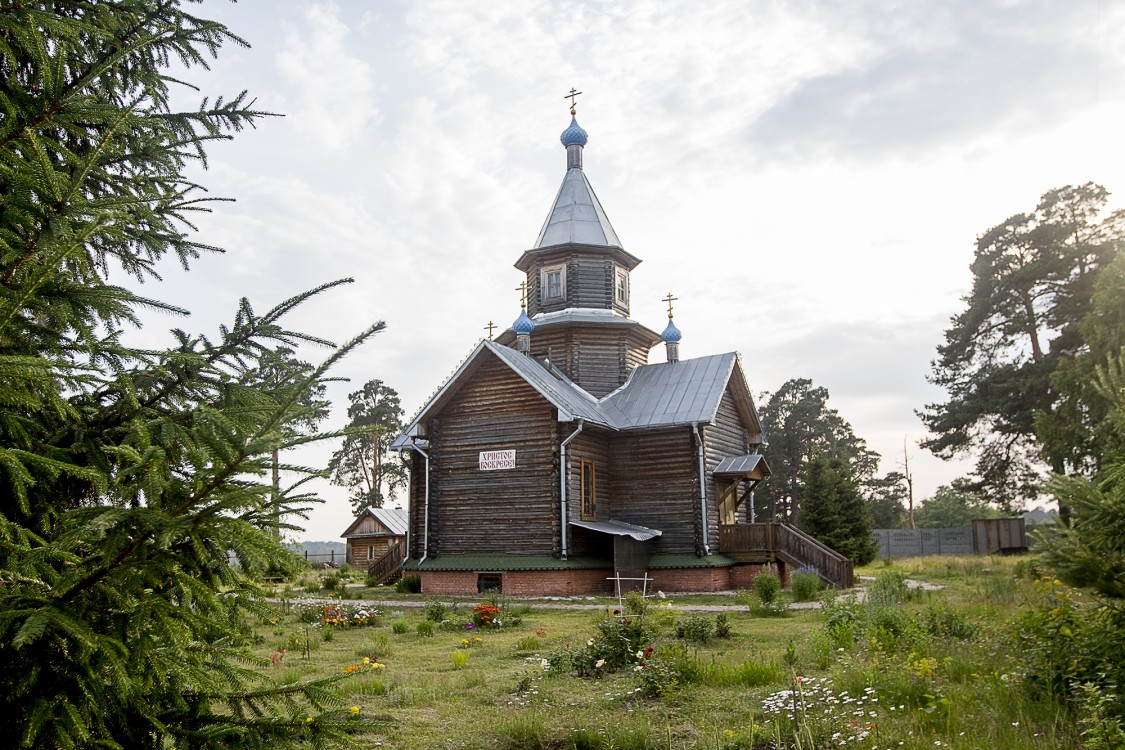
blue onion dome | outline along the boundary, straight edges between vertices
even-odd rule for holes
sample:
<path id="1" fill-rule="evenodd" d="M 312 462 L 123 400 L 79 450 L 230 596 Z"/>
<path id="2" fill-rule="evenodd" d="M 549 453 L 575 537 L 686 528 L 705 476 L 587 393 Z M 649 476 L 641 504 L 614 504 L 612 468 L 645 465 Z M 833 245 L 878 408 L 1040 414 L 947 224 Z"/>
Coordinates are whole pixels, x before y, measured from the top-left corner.
<path id="1" fill-rule="evenodd" d="M 674 324 L 670 317 L 668 323 L 661 335 L 662 340 L 667 343 L 675 343 L 680 341 L 682 336 L 680 331 Z"/>
<path id="2" fill-rule="evenodd" d="M 528 316 L 525 309 L 521 309 L 521 313 L 514 323 L 513 325 L 513 329 L 516 334 L 530 334 L 535 327 L 535 323 Z"/>
<path id="3" fill-rule="evenodd" d="M 574 145 L 585 146 L 588 139 L 588 135 L 586 131 L 578 125 L 576 118 L 572 117 L 572 122 L 568 128 L 562 132 L 560 139 L 565 148 Z"/>

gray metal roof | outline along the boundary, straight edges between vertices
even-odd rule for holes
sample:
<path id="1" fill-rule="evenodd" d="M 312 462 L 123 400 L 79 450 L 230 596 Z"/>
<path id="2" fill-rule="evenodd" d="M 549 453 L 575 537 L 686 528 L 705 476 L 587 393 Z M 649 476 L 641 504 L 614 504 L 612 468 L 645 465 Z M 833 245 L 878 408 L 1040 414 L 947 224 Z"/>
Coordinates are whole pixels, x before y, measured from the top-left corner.
<path id="1" fill-rule="evenodd" d="M 369 508 L 364 509 L 361 513 L 341 536 L 346 537 L 352 535 L 352 530 L 368 515 L 373 517 L 389 531 L 396 535 L 406 535 L 408 528 L 408 517 L 406 511 L 399 508 Z"/>
<path id="2" fill-rule="evenodd" d="M 453 375 L 438 391 L 392 444 L 393 450 L 405 450 L 411 448 L 411 436 L 421 434 L 420 427 L 428 417 L 454 390 L 463 373 L 486 351 L 500 359 L 559 410 L 558 421 L 565 422 L 581 419 L 591 424 L 615 430 L 668 427 L 695 423 L 706 424 L 712 423 L 728 385 L 750 404 L 750 419 L 756 422 L 757 418 L 734 352 L 674 362 L 647 365 L 634 369 L 623 386 L 599 401 L 554 367 L 547 367 L 534 358 L 492 341 L 482 341 Z"/>
<path id="3" fill-rule="evenodd" d="M 735 353 L 727 353 L 669 363 L 654 364 L 636 368 L 622 387 L 604 398 L 602 404 L 619 429 L 650 427 L 712 422 L 737 361 Z"/>
<path id="4" fill-rule="evenodd" d="M 620 521 L 609 520 L 607 521 L 571 521 L 569 525 L 599 532 L 620 536 L 629 536 L 638 541 L 646 541 L 662 535 L 662 531 Z"/>
<path id="5" fill-rule="evenodd" d="M 771 472 L 762 455 L 756 454 L 723 458 L 713 472 L 714 476 L 743 476 L 756 473 L 762 478 L 769 476 Z"/>
<path id="6" fill-rule="evenodd" d="M 551 210 L 534 245 L 535 249 L 559 245 L 574 244 L 621 247 L 621 243 L 611 225 L 606 214 L 581 168 L 571 168 L 567 172 Z"/>

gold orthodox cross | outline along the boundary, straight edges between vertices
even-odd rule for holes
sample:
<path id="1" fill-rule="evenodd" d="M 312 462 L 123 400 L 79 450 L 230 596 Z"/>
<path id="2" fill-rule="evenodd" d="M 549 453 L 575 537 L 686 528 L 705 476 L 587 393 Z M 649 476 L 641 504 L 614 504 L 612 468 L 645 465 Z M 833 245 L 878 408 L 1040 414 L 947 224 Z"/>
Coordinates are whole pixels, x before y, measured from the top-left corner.
<path id="1" fill-rule="evenodd" d="M 572 116 L 576 116 L 575 102 L 575 98 L 583 93 L 578 91 L 572 87 L 569 94 L 565 95 L 563 99 L 570 99 L 571 103 L 570 112 Z"/>
<path id="2" fill-rule="evenodd" d="M 484 327 L 488 332 L 488 339 L 491 340 L 493 335 L 493 331 L 498 327 L 492 321 L 488 321 L 490 322 Z"/>
<path id="3" fill-rule="evenodd" d="M 526 291 L 527 283 L 528 282 L 524 281 L 515 289 L 521 293 L 520 299 L 521 309 L 526 309 Z"/>
<path id="4" fill-rule="evenodd" d="M 668 304 L 668 316 L 671 321 L 673 314 L 673 309 L 672 302 L 678 301 L 678 298 L 674 297 L 670 291 L 667 296 L 661 300 Z"/>

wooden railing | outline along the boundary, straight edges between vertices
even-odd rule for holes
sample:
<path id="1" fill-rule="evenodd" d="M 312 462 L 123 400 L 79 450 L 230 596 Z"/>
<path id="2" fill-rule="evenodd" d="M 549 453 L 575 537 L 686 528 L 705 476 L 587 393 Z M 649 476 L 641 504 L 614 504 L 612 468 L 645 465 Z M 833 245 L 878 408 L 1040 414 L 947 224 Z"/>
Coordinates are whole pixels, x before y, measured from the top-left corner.
<path id="1" fill-rule="evenodd" d="M 842 589 L 852 587 L 854 583 L 853 562 L 792 525 L 777 523 L 720 525 L 720 553 L 736 556 L 747 554 L 773 559 L 779 559 L 790 565 L 815 569 L 822 579 Z"/>
<path id="2" fill-rule="evenodd" d="M 405 544 L 395 544 L 384 554 L 372 562 L 367 569 L 369 577 L 375 579 L 375 583 L 384 583 L 394 578 L 400 571 L 405 560 Z"/>

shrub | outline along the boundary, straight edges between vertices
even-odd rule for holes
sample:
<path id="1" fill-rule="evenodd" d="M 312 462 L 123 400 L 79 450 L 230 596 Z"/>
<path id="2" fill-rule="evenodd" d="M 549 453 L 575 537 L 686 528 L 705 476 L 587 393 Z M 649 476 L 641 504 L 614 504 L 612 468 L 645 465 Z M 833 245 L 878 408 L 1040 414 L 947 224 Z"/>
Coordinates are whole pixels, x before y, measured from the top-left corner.
<path id="1" fill-rule="evenodd" d="M 776 600 L 781 588 L 781 583 L 779 577 L 775 574 L 769 571 L 761 573 L 755 577 L 753 585 L 754 591 L 762 605 L 767 605 L 773 604 Z"/>
<path id="2" fill-rule="evenodd" d="M 791 577 L 790 582 L 790 588 L 795 600 L 799 602 L 806 602 L 813 601 L 819 592 L 821 587 L 821 583 L 819 575 L 814 570 L 803 569 L 794 572 Z"/>
<path id="3" fill-rule="evenodd" d="M 408 624 L 403 620 L 396 620 L 392 626 L 392 631 L 396 634 L 402 635 L 408 632 L 409 628 Z"/>
<path id="4" fill-rule="evenodd" d="M 417 624 L 416 629 L 419 636 L 424 637 L 433 637 L 435 626 L 434 622 L 427 620 L 423 620 Z"/>
<path id="5" fill-rule="evenodd" d="M 421 578 L 417 575 L 408 575 L 401 578 L 396 582 L 395 587 L 396 592 L 401 593 L 421 593 Z"/>
<path id="6" fill-rule="evenodd" d="M 472 622 L 476 627 L 502 627 L 503 623 L 501 616 L 501 610 L 498 606 L 490 604 L 478 604 L 473 608 L 471 616 Z"/>
<path id="7" fill-rule="evenodd" d="M 966 640 L 973 638 L 980 629 L 963 615 L 944 604 L 929 606 L 921 615 L 921 624 L 925 631 L 936 637 Z"/>
<path id="8" fill-rule="evenodd" d="M 433 600 L 426 603 L 424 610 L 425 619 L 430 622 L 439 623 L 446 619 L 447 611 L 446 605 L 439 601 Z"/>
<path id="9" fill-rule="evenodd" d="M 540 647 L 540 642 L 538 638 L 534 636 L 525 636 L 519 640 L 516 646 L 516 651 L 522 653 L 532 653 L 537 651 Z"/>
<path id="10" fill-rule="evenodd" d="M 328 642 L 332 641 L 334 637 L 334 630 L 331 628 L 324 628 L 321 632 L 321 637 L 323 641 Z"/>
<path id="11" fill-rule="evenodd" d="M 714 637 L 721 639 L 729 639 L 731 636 L 731 628 L 728 615 L 725 613 L 720 613 L 716 615 L 714 627 Z"/>
<path id="12" fill-rule="evenodd" d="M 688 652 L 687 648 L 680 643 L 657 648 L 633 668 L 638 681 L 641 695 L 651 698 L 664 698 L 677 692 L 681 686 L 699 683 L 708 674 L 708 670 L 701 665 L 697 657 Z"/>
<path id="13" fill-rule="evenodd" d="M 675 633 L 676 637 L 682 639 L 704 644 L 711 640 L 713 633 L 712 623 L 703 617 L 693 616 L 684 619 L 677 622 L 675 629 Z"/>

